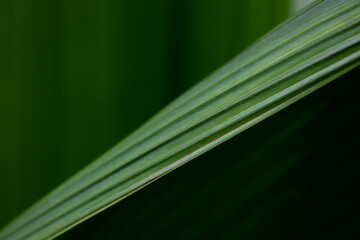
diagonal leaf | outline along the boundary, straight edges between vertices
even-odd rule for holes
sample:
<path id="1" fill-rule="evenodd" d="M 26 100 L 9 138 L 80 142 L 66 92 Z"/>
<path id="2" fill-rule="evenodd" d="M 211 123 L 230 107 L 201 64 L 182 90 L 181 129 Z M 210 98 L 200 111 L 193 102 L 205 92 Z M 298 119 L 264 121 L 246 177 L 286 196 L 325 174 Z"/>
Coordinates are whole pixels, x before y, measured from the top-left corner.
<path id="1" fill-rule="evenodd" d="M 49 194 L 4 229 L 0 234 L 0 239 L 41 239 L 52 238 L 110 206 L 176 168 L 259 122 L 331 81 L 360 64 L 360 0 L 325 0 L 315 3 L 297 16 L 282 24 L 229 63 L 181 96 L 136 131 L 90 165 Z"/>

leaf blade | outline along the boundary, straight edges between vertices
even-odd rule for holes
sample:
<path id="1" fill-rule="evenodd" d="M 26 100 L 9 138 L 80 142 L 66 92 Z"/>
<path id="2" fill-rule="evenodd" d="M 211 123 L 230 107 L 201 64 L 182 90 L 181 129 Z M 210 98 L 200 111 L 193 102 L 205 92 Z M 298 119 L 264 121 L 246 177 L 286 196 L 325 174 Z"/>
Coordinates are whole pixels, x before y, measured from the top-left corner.
<path id="1" fill-rule="evenodd" d="M 269 116 L 334 79 L 337 76 L 359 65 L 360 39 L 360 29 L 359 25 L 360 5 L 358 1 L 322 1 L 315 4 L 302 14 L 268 35 L 268 42 L 260 42 L 203 82 L 198 85 L 169 106 L 132 135 L 79 174 L 60 187 L 31 209 L 1 233 L 0 238 L 5 237 L 10 239 L 25 238 L 46 238 L 55 236 L 120 200 L 154 180 Z M 287 29 L 290 24 L 294 23 L 293 28 Z M 294 19 L 300 19 L 297 25 Z"/>

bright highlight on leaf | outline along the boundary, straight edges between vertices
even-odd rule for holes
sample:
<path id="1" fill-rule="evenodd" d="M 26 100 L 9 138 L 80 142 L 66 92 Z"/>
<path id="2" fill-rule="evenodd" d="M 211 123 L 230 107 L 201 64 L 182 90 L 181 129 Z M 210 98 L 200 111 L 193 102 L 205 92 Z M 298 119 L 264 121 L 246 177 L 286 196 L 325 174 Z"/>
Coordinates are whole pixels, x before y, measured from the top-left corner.
<path id="1" fill-rule="evenodd" d="M 8 226 L 0 234 L 0 239 L 51 239 L 138 190 L 160 177 L 252 126 L 326 84 L 360 64 L 360 0 L 324 0 L 314 4 L 299 15 L 289 20 L 271 32 L 251 47 L 213 74 L 181 96 L 136 131 L 90 165 L 49 194 Z"/>

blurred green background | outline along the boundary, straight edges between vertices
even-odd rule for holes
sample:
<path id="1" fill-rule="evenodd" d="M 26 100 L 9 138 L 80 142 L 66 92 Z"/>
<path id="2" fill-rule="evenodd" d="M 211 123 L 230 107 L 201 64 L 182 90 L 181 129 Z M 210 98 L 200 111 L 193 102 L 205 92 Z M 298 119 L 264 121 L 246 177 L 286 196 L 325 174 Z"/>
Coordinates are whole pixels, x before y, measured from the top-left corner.
<path id="1" fill-rule="evenodd" d="M 177 96 L 226 62 L 289 16 L 295 5 L 287 0 L 65 0 L 58 1 L 37 0 L 0 0 L 0 188 L 0 227 L 56 186 L 85 166 L 128 134 Z M 335 82 L 156 182 L 60 237 L 64 239 L 145 239 L 279 239 L 321 237 L 343 239 L 354 237 L 360 222 L 356 196 L 360 191 L 358 184 L 360 138 L 359 118 L 359 70 L 355 70 Z"/>

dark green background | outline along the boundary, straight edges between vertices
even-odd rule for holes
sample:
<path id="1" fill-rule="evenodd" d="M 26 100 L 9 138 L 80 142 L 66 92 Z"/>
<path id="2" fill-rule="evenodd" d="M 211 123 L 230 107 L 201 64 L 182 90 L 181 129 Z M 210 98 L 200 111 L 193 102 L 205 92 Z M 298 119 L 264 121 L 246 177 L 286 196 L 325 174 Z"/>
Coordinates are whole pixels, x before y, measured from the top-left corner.
<path id="1" fill-rule="evenodd" d="M 288 17 L 288 0 L 64 0 L 56 1 L 42 0 L 0 0 L 0 165 L 0 227 L 50 190 L 75 173 L 128 134 L 177 96 L 230 59 L 269 30 Z M 359 70 L 356 70 L 280 113 L 197 159 L 93 218 L 61 237 L 65 239 L 225 239 L 281 239 L 318 237 L 344 239 L 354 237 L 360 221 L 357 204 L 359 161 L 360 136 L 359 121 Z"/>

